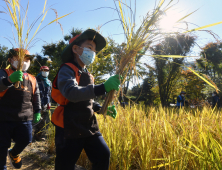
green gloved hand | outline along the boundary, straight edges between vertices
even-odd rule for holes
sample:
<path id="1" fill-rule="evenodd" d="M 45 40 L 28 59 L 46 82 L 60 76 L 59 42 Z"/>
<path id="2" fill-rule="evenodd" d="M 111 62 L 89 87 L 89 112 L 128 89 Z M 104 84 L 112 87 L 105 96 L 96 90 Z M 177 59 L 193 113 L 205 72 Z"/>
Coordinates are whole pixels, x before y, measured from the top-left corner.
<path id="1" fill-rule="evenodd" d="M 115 105 L 111 106 L 108 106 L 107 112 L 107 116 L 108 115 L 115 119 L 117 114 L 117 109 L 116 111 Z"/>
<path id="2" fill-rule="evenodd" d="M 119 77 L 119 75 L 114 75 L 116 76 L 111 76 L 104 84 L 106 92 L 111 92 L 109 91 L 114 90 L 118 91 L 119 89 L 120 82 Z"/>
<path id="3" fill-rule="evenodd" d="M 38 123 L 39 122 L 41 117 L 41 113 L 35 113 L 34 115 L 34 119 L 33 123 Z"/>
<path id="4" fill-rule="evenodd" d="M 17 82 L 18 81 L 23 81 L 22 75 L 23 77 L 23 72 L 21 71 L 16 71 L 12 73 L 9 77 L 10 81 L 13 83 Z"/>

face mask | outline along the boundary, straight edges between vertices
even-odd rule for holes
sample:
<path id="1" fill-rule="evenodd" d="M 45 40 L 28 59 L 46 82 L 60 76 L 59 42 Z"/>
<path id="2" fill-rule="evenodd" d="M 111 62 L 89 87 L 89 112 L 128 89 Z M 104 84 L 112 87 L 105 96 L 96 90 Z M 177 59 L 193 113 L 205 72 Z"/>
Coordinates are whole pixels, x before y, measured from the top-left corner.
<path id="1" fill-rule="evenodd" d="M 30 61 L 26 62 L 23 62 L 23 66 L 22 71 L 27 71 L 30 65 Z M 12 65 L 17 69 L 18 67 L 18 63 L 20 62 L 16 61 L 13 61 Z"/>
<path id="2" fill-rule="evenodd" d="M 23 66 L 22 71 L 27 71 L 30 66 L 30 61 L 26 62 L 23 62 Z"/>
<path id="3" fill-rule="evenodd" d="M 49 73 L 48 71 L 42 71 L 41 73 L 43 77 L 48 77 Z"/>
<path id="4" fill-rule="evenodd" d="M 88 48 L 84 47 L 83 50 L 83 52 L 81 56 L 79 56 L 80 60 L 86 65 L 88 65 L 92 63 L 93 63 L 94 59 L 95 59 L 95 55 L 96 55 L 94 51 L 93 51 Z"/>
<path id="5" fill-rule="evenodd" d="M 12 64 L 12 66 L 16 68 L 17 70 L 18 65 L 18 61 L 13 61 Z"/>
<path id="6" fill-rule="evenodd" d="M 212 94 L 212 96 L 215 96 L 215 94 Z"/>
<path id="7" fill-rule="evenodd" d="M 182 97 L 184 97 L 184 94 L 181 94 Z"/>

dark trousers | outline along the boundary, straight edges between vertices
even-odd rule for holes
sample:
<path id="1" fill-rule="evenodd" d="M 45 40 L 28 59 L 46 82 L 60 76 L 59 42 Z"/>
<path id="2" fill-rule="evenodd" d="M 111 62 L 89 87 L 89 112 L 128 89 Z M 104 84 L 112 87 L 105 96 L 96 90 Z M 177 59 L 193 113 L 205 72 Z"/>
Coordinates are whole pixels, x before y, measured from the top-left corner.
<path id="1" fill-rule="evenodd" d="M 39 140 L 44 137 L 46 137 L 46 130 L 48 129 L 50 121 L 49 115 L 49 111 L 47 110 L 43 110 L 45 111 L 41 111 L 41 116 L 43 119 L 40 123 L 33 127 L 34 134 L 33 137 L 34 140 Z"/>
<path id="2" fill-rule="evenodd" d="M 21 153 L 28 144 L 31 143 L 32 139 L 32 122 L 30 121 L 23 122 L 21 121 L 15 122 L 9 121 L 5 121 L 1 122 L 0 120 L 0 170 L 6 170 L 6 161 L 8 148 L 10 148 L 11 144 L 11 140 L 12 138 L 15 143 L 15 144 L 12 150 L 12 155 L 16 155 L 15 156 Z"/>
<path id="3" fill-rule="evenodd" d="M 57 126 L 56 127 L 55 141 L 56 149 L 55 170 L 74 170 L 75 165 L 83 149 L 84 149 L 89 159 L 92 163 L 92 170 L 108 170 L 109 167 L 110 151 L 105 141 L 102 136 L 103 135 L 94 135 L 89 137 L 83 138 L 64 139 L 64 129 Z"/>

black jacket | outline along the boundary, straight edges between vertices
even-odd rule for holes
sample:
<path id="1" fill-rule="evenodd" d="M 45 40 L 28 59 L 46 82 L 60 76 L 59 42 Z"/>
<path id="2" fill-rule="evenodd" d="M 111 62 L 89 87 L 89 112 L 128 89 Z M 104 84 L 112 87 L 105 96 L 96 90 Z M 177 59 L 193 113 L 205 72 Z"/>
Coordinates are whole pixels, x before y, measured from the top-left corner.
<path id="1" fill-rule="evenodd" d="M 64 97 L 70 101 L 64 108 L 64 129 L 66 138 L 76 138 L 87 137 L 99 133 L 99 129 L 97 120 L 94 112 L 99 110 L 100 106 L 97 102 L 96 104 L 93 99 L 97 96 L 105 93 L 105 89 L 103 84 L 96 86 L 94 84 L 91 76 L 86 69 L 82 69 L 77 66 L 79 70 L 78 74 L 81 74 L 79 85 L 76 79 L 75 73 L 69 66 L 65 65 L 66 66 L 62 66 L 58 73 L 58 77 L 57 82 L 58 88 Z M 72 64 L 76 66 L 75 63 Z"/>
<path id="2" fill-rule="evenodd" d="M 40 112 L 41 108 L 40 95 L 37 81 L 36 86 L 34 94 L 33 93 L 33 89 L 31 81 L 27 78 L 27 72 L 23 79 L 23 82 L 20 82 L 20 84 L 19 88 L 15 88 L 13 84 L 7 81 L 8 77 L 8 76 L 5 70 L 1 69 L 0 72 L 0 92 L 7 90 L 3 97 L 0 100 L 0 121 L 24 121 L 33 120 L 33 113 L 35 113 Z"/>

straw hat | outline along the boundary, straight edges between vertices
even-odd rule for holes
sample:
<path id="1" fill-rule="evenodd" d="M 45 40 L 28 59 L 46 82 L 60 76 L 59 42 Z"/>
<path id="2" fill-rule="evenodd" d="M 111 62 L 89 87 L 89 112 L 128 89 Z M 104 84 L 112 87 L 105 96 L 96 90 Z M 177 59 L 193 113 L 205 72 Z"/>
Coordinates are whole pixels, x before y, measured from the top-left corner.
<path id="1" fill-rule="evenodd" d="M 19 54 L 19 52 L 20 48 L 13 48 L 15 49 L 10 49 L 8 55 L 7 56 L 8 58 L 12 58 L 14 56 L 18 56 Z M 25 53 L 25 57 L 31 58 L 29 59 L 32 60 L 33 59 L 35 55 L 30 55 L 30 52 L 27 50 L 23 49 Z"/>

